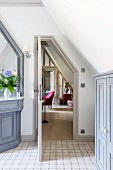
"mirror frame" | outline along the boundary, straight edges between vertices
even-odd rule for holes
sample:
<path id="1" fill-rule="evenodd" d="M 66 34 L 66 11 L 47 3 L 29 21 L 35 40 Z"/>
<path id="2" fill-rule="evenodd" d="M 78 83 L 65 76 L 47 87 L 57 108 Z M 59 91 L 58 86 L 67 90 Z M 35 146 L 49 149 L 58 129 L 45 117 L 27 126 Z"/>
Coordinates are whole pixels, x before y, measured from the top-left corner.
<path id="1" fill-rule="evenodd" d="M 17 75 L 19 78 L 17 85 L 17 92 L 20 92 L 20 96 L 23 96 L 24 94 L 24 55 L 23 53 L 14 40 L 8 31 L 3 24 L 1 20 L 0 21 L 0 30 L 2 34 L 6 40 L 10 45 L 16 54 L 17 56 Z"/>

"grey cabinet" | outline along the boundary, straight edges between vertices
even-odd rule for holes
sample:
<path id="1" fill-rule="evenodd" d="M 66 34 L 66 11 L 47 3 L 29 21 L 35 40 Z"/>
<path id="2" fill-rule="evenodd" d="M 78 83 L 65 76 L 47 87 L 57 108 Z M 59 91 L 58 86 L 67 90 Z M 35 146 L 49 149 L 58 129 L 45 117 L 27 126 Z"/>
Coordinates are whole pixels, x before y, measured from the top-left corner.
<path id="1" fill-rule="evenodd" d="M 107 170 L 113 170 L 113 78 L 108 78 L 107 81 Z"/>
<path id="2" fill-rule="evenodd" d="M 21 111 L 19 111 L 18 113 L 17 111 L 16 122 L 17 133 L 17 137 L 20 137 L 21 133 Z"/>
<path id="3" fill-rule="evenodd" d="M 108 74 L 106 75 L 101 75 L 96 77 L 96 110 L 95 108 L 96 113 L 96 117 L 95 126 L 96 133 L 95 137 L 96 141 L 95 149 L 96 165 L 96 169 L 99 170 L 113 170 L 113 74 Z"/>
<path id="4" fill-rule="evenodd" d="M 18 146 L 21 140 L 21 111 L 23 108 L 23 99 L 21 96 L 20 98 L 6 99 L 1 99 L 0 97 L 0 152 L 6 151 L 15 147 Z"/>
<path id="5" fill-rule="evenodd" d="M 14 112 L 10 113 L 12 112 L 8 113 L 6 113 L 0 114 L 0 145 L 4 144 L 5 143 L 10 142 L 16 139 L 16 113 Z"/>
<path id="6" fill-rule="evenodd" d="M 106 135 L 104 131 L 105 131 L 106 123 L 106 79 L 100 79 L 96 81 L 97 89 L 97 109 L 96 107 L 97 111 L 96 124 L 97 137 L 96 138 L 97 142 L 96 149 L 97 153 L 96 154 L 96 160 L 99 167 L 99 168 L 104 170 L 106 166 L 106 153 L 105 155 L 106 151 Z"/>

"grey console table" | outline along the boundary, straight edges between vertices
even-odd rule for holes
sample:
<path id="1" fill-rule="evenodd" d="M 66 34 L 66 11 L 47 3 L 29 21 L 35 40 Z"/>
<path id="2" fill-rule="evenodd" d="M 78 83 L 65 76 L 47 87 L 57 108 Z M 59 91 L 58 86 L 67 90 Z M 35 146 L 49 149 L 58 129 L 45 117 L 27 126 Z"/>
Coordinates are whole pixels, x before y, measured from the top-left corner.
<path id="1" fill-rule="evenodd" d="M 19 97 L 5 98 L 1 97 L 0 100 L 0 152 L 6 151 L 13 148 L 18 146 L 21 140 L 21 112 L 23 108 L 23 102 L 24 98 L 23 97 Z"/>

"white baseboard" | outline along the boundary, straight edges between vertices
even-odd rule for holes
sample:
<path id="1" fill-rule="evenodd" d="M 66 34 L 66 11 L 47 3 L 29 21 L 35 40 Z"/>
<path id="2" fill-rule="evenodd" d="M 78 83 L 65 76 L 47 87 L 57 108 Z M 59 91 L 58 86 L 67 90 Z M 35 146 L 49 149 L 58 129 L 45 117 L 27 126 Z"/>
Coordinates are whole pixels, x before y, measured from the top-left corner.
<path id="1" fill-rule="evenodd" d="M 24 142 L 34 142 L 35 140 L 35 135 L 21 135 L 21 141 Z"/>
<path id="2" fill-rule="evenodd" d="M 78 141 L 83 141 L 86 142 L 84 141 L 89 142 L 94 142 L 95 140 L 95 135 L 78 135 Z"/>
<path id="3" fill-rule="evenodd" d="M 83 141 L 86 142 L 84 141 L 89 142 L 94 142 L 95 140 L 95 136 L 93 135 L 79 135 L 77 136 L 78 140 L 76 141 Z M 35 135 L 22 135 L 21 137 L 21 141 L 24 142 L 29 142 L 27 141 L 31 142 L 36 141 L 37 136 L 36 138 Z"/>

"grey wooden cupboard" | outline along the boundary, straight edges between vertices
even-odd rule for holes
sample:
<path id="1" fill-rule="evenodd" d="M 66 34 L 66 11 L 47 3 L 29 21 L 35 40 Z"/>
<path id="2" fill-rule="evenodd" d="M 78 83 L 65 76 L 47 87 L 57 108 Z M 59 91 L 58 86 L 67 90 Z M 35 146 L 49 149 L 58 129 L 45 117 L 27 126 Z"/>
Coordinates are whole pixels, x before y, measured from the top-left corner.
<path id="1" fill-rule="evenodd" d="M 105 73 L 96 75 L 96 107 L 95 112 L 96 110 L 95 125 L 95 133 L 96 131 L 95 140 L 96 141 L 95 148 L 95 169 L 98 170 L 113 170 L 113 71 Z"/>
<path id="2" fill-rule="evenodd" d="M 23 97 L 5 98 L 1 97 L 3 98 L 0 98 L 0 153 L 4 151 L 6 151 L 13 148 L 18 146 L 21 140 L 21 112 L 23 108 Z"/>

